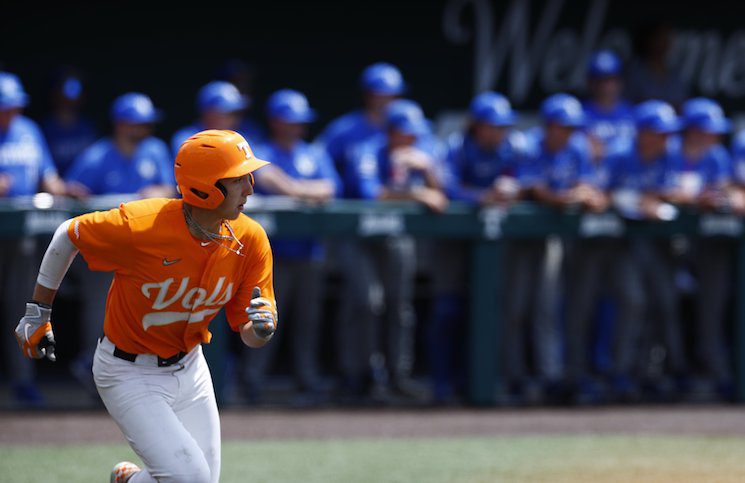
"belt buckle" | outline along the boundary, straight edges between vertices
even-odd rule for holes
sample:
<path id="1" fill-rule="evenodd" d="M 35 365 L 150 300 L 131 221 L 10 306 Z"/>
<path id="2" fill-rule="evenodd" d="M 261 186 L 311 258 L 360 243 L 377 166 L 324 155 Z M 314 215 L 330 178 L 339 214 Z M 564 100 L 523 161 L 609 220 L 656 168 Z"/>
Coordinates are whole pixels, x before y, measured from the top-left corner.
<path id="1" fill-rule="evenodd" d="M 162 358 L 158 355 L 158 367 L 167 367 L 172 365 L 176 363 L 182 359 L 186 354 L 183 352 L 179 352 L 173 356 L 166 358 Z"/>

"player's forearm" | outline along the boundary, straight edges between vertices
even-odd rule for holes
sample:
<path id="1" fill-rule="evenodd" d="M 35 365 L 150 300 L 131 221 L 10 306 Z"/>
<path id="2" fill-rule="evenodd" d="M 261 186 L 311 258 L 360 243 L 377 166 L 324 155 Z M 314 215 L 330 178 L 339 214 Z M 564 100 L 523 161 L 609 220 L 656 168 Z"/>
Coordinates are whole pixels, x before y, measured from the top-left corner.
<path id="1" fill-rule="evenodd" d="M 264 346 L 268 341 L 257 336 L 252 328 L 253 323 L 249 321 L 249 322 L 240 327 L 240 335 L 242 340 L 244 344 L 251 348 L 259 348 Z"/>
<path id="2" fill-rule="evenodd" d="M 71 264 L 78 252 L 78 250 L 68 237 L 67 232 L 71 220 L 67 220 L 58 227 L 47 249 L 42 261 L 33 295 L 32 300 L 46 304 L 51 306 L 58 289 Z"/>
<path id="3" fill-rule="evenodd" d="M 31 299 L 32 301 L 44 304 L 50 306 L 52 305 L 57 292 L 57 290 L 48 288 L 41 285 L 37 283 L 34 289 L 33 294 Z"/>

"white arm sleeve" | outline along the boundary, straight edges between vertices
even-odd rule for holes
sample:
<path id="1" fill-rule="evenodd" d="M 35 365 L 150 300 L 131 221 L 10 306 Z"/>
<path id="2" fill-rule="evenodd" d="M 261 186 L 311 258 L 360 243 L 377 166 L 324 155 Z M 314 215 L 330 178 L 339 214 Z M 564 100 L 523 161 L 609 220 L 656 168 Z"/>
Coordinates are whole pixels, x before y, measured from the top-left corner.
<path id="1" fill-rule="evenodd" d="M 53 290 L 57 290 L 61 283 L 71 264 L 78 252 L 78 250 L 71 241 L 67 233 L 68 227 L 72 220 L 68 219 L 59 226 L 55 232 L 42 261 L 37 280 L 38 284 Z"/>

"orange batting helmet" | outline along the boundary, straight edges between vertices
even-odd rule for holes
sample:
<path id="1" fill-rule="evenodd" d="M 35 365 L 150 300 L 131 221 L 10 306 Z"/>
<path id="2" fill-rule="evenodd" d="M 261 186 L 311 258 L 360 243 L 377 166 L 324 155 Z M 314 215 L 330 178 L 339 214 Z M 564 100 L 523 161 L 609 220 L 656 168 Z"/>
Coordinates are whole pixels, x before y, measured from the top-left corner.
<path id="1" fill-rule="evenodd" d="M 217 182 L 221 179 L 240 177 L 252 172 L 270 163 L 255 157 L 245 138 L 237 132 L 226 130 L 205 130 L 190 137 L 182 144 L 176 156 L 174 170 L 177 184 L 185 203 L 202 208 L 215 209 L 224 199 L 224 194 Z"/>

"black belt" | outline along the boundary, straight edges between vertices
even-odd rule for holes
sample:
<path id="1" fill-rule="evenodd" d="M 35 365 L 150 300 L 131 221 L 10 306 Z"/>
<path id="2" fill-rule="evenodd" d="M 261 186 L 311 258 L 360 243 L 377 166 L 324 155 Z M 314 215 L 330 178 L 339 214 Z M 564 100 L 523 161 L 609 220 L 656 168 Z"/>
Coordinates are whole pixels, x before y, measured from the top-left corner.
<path id="1" fill-rule="evenodd" d="M 167 367 L 177 363 L 184 357 L 186 356 L 187 352 L 180 352 L 168 358 L 161 358 L 159 355 L 157 358 L 158 363 L 158 367 Z M 126 352 L 115 346 L 113 354 L 115 357 L 131 362 L 135 362 L 136 358 L 139 355 Z"/>

